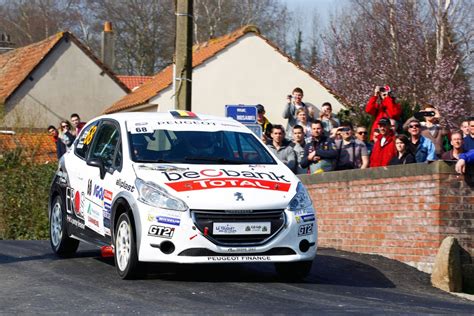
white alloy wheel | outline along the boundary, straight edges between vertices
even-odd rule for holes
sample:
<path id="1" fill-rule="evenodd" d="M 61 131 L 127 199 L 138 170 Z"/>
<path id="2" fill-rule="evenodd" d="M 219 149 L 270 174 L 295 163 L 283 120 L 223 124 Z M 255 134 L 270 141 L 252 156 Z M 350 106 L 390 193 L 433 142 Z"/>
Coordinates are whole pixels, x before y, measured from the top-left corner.
<path id="1" fill-rule="evenodd" d="M 131 250 L 131 232 L 129 223 L 126 221 L 122 221 L 119 226 L 117 231 L 116 238 L 116 246 L 115 250 L 117 253 L 117 261 L 118 267 L 121 271 L 125 271 L 130 260 Z"/>
<path id="2" fill-rule="evenodd" d="M 59 201 L 57 200 L 52 210 L 50 222 L 51 238 L 52 245 L 56 248 L 58 247 L 60 242 L 61 242 L 63 232 L 62 225 L 62 214 L 61 205 Z"/>

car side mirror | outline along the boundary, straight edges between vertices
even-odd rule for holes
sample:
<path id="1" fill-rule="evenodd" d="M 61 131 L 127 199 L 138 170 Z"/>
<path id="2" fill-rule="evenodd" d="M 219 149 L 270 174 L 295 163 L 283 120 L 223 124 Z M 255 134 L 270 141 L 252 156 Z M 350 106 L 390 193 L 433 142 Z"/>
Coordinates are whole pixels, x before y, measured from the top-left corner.
<path id="1" fill-rule="evenodd" d="M 94 159 L 90 159 L 87 161 L 87 165 L 99 168 L 100 172 L 100 178 L 103 179 L 104 179 L 105 175 L 105 168 L 102 160 L 97 158 L 92 158 Z"/>

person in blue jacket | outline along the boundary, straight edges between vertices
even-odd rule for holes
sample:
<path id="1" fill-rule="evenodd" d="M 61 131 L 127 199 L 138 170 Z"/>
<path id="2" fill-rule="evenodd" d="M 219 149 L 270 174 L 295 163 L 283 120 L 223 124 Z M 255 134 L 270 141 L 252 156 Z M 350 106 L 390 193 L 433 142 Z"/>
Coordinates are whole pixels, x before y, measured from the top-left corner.
<path id="1" fill-rule="evenodd" d="M 456 173 L 457 172 L 461 174 L 465 173 L 465 169 L 467 164 L 474 164 L 474 149 L 470 150 L 468 152 L 462 153 L 459 156 L 459 158 L 455 166 Z"/>
<path id="2" fill-rule="evenodd" d="M 415 118 L 410 118 L 404 125 L 410 135 L 410 141 L 409 146 L 410 151 L 415 154 L 415 158 L 417 163 L 423 162 L 432 161 L 436 160 L 435 150 L 435 146 L 432 141 L 425 137 L 421 135 L 421 125 L 419 120 Z"/>

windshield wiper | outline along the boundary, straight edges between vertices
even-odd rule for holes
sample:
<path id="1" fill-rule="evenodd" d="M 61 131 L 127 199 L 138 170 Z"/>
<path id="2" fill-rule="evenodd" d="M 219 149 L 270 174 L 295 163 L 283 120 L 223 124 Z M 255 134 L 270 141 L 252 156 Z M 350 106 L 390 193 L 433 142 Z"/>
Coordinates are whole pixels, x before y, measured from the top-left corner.
<path id="1" fill-rule="evenodd" d="M 216 162 L 222 164 L 247 164 L 247 162 L 241 160 L 237 160 L 229 159 L 221 157 L 198 156 L 197 156 L 192 156 L 194 157 L 184 157 L 184 160 L 191 161 L 203 161 Z"/>

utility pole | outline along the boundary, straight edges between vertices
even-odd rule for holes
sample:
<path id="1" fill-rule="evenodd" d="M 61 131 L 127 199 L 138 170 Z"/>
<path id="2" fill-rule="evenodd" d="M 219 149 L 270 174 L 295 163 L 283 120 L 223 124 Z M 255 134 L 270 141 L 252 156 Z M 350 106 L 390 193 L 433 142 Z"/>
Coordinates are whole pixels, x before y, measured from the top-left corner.
<path id="1" fill-rule="evenodd" d="M 174 85 L 175 89 L 174 93 L 176 109 L 191 111 L 192 74 L 192 48 L 193 6 L 193 0 L 175 0 L 176 14 L 176 30 L 175 53 L 175 70 Z"/>

